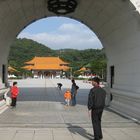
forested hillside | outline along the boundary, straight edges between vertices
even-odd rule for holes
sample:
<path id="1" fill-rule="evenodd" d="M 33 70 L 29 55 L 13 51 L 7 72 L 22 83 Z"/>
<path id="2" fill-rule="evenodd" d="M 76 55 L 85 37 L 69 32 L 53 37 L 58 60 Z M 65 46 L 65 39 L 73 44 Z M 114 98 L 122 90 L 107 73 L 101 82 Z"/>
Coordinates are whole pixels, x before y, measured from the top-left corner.
<path id="1" fill-rule="evenodd" d="M 12 44 L 9 55 L 9 65 L 13 66 L 13 67 L 18 69 L 22 66 L 24 66 L 24 62 L 31 60 L 34 56 L 50 56 L 55 55 L 55 51 L 54 51 L 47 47 L 32 40 L 26 39 L 16 39 L 14 43 Z"/>
<path id="2" fill-rule="evenodd" d="M 102 70 L 106 68 L 106 57 L 104 51 L 104 49 L 100 50 L 96 49 L 89 49 L 83 50 L 69 49 L 53 50 L 50 48 L 32 40 L 26 39 L 16 39 L 14 43 L 12 44 L 9 56 L 9 65 L 21 71 L 21 67 L 24 66 L 24 62 L 31 60 L 33 57 L 38 56 L 58 56 L 64 60 L 70 63 L 70 66 L 74 68 L 73 69 L 74 71 L 86 65 L 90 65 L 91 69 L 95 72 L 97 73 L 98 72 L 102 69 Z"/>

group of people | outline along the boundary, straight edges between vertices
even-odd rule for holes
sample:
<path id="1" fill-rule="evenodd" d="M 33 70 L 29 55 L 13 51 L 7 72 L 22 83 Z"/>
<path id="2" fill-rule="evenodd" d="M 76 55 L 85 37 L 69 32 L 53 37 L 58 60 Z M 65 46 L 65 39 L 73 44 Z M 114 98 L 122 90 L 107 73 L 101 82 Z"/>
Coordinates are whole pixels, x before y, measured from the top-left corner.
<path id="1" fill-rule="evenodd" d="M 100 79 L 98 77 L 94 77 L 92 80 L 92 82 L 93 88 L 90 90 L 88 98 L 88 103 L 87 105 L 89 114 L 91 118 L 93 127 L 94 135 L 94 139 L 91 140 L 101 140 L 103 137 L 101 126 L 101 121 L 103 110 L 105 106 L 105 102 L 106 92 L 103 88 L 100 87 L 99 82 L 100 84 Z M 75 106 L 76 104 L 76 99 L 77 91 L 79 87 L 76 84 L 74 79 L 71 80 L 72 84 L 71 91 L 68 89 L 64 94 L 65 101 L 68 106 L 70 105 L 70 101 L 72 101 L 72 106 Z M 19 93 L 19 90 L 17 86 L 17 82 L 14 82 L 12 87 L 11 88 L 11 94 L 12 102 L 11 104 L 12 108 L 16 107 L 16 103 L 17 97 Z M 61 90 L 62 85 L 59 86 L 61 86 L 60 88 Z"/>
<path id="2" fill-rule="evenodd" d="M 92 80 L 92 82 L 93 88 L 90 90 L 88 98 L 88 104 L 87 104 L 89 115 L 91 118 L 93 127 L 94 135 L 94 139 L 91 140 L 101 140 L 103 137 L 101 126 L 101 121 L 103 110 L 105 106 L 106 91 L 102 88 L 100 86 L 100 79 L 98 77 L 94 77 Z M 68 106 L 70 105 L 70 100 L 72 100 L 72 105 L 76 105 L 76 97 L 78 86 L 76 84 L 74 78 L 72 81 L 71 93 L 70 90 L 67 90 L 64 94 L 65 101 Z"/>
<path id="3" fill-rule="evenodd" d="M 65 93 L 64 94 L 64 98 L 67 106 L 69 106 L 71 102 L 72 107 L 73 106 L 77 105 L 76 104 L 76 99 L 77 91 L 79 88 L 76 84 L 74 79 L 71 80 L 72 83 L 71 92 L 70 89 L 67 89 Z"/>

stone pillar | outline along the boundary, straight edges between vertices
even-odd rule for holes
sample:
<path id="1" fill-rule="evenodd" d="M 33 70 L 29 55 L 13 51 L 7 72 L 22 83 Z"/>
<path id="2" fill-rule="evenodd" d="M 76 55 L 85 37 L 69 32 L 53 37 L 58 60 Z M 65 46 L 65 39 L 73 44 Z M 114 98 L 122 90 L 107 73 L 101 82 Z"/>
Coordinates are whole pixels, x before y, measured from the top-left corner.
<path id="1" fill-rule="evenodd" d="M 9 50 L 10 48 L 8 43 L 6 41 L 5 43 L 1 42 L 0 43 L 0 88 L 4 88 L 6 84 L 7 87 L 8 83 L 8 60 Z"/>

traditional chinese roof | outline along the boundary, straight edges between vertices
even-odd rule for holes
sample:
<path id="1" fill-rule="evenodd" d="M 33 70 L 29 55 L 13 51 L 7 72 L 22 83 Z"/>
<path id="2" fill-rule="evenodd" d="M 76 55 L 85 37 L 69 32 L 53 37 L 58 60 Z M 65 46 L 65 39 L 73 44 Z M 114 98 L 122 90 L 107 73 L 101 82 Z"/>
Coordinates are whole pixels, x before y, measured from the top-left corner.
<path id="1" fill-rule="evenodd" d="M 86 69 L 87 68 L 83 67 L 79 70 L 77 71 L 86 71 Z"/>
<path id="2" fill-rule="evenodd" d="M 34 57 L 33 59 L 27 62 L 24 63 L 27 64 L 33 64 L 37 63 L 42 64 L 51 64 L 55 63 L 56 65 L 56 63 L 63 64 L 70 64 L 66 62 L 65 62 L 58 57 Z"/>
<path id="3" fill-rule="evenodd" d="M 8 72 L 19 72 L 17 70 L 10 66 L 8 66 Z"/>
<path id="4" fill-rule="evenodd" d="M 62 70 L 66 71 L 69 69 L 68 65 L 70 63 L 65 62 L 58 57 L 34 57 L 33 59 L 27 62 L 25 62 L 25 64 L 29 64 L 21 68 L 23 68 L 27 70 Z"/>
<path id="5" fill-rule="evenodd" d="M 28 70 L 32 70 L 33 66 L 31 65 L 25 65 L 27 66 L 23 66 L 22 68 Z"/>

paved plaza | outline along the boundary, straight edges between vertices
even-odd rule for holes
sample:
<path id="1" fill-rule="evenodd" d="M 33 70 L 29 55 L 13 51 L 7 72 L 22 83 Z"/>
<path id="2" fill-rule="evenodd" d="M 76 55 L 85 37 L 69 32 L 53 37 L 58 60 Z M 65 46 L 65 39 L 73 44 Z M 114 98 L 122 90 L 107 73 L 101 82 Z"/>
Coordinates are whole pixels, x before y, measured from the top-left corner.
<path id="1" fill-rule="evenodd" d="M 64 105 L 63 93 L 67 89 L 71 87 L 71 81 L 63 79 L 27 79 L 25 80 L 20 80 L 18 81 L 20 89 L 20 95 L 19 95 L 16 109 L 12 109 L 8 108 L 0 115 L 0 139 L 5 140 L 58 140 L 62 139 L 71 140 L 87 140 L 93 138 L 93 132 L 90 118 L 89 118 L 86 105 L 89 91 L 92 86 L 88 83 L 84 83 L 83 81 L 75 81 L 80 88 L 78 92 L 77 99 L 77 105 L 74 107 L 68 107 Z M 140 140 L 140 125 L 111 111 L 108 109 L 106 109 L 103 114 L 103 118 L 102 123 L 104 139 L 102 140 Z M 57 83 L 61 82 L 63 85 L 61 92 L 57 87 Z"/>

